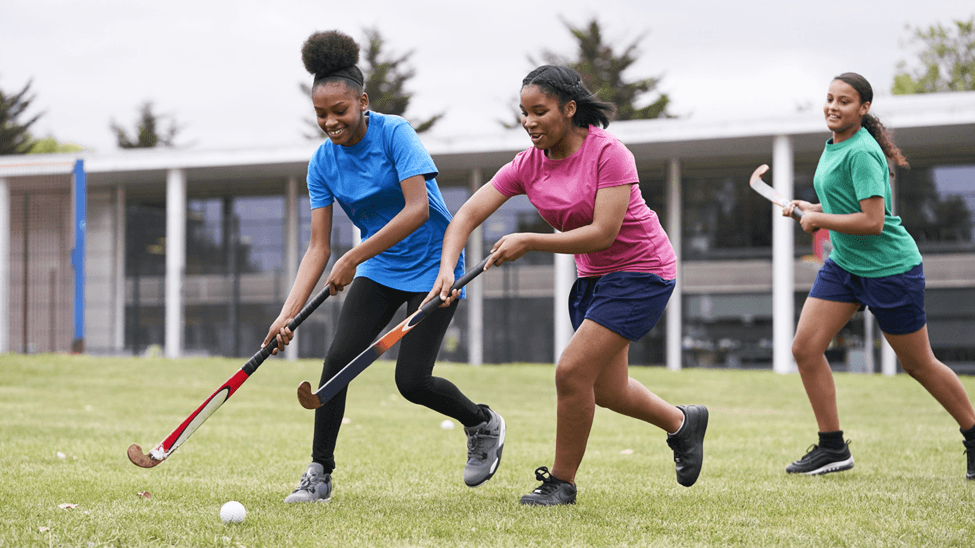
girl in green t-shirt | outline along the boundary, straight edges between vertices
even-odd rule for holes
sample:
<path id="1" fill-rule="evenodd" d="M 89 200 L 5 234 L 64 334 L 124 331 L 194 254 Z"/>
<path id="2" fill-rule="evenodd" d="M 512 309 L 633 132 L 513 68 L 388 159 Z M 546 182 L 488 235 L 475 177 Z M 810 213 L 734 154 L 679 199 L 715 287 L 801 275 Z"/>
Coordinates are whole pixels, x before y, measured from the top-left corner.
<path id="1" fill-rule="evenodd" d="M 880 121 L 869 113 L 873 92 L 869 82 L 857 73 L 844 73 L 834 79 L 828 88 L 824 110 L 826 124 L 832 133 L 815 172 L 814 185 L 820 204 L 794 199 L 782 212 L 789 217 L 796 207 L 804 213 L 800 221 L 803 230 L 810 233 L 820 229 L 830 230 L 833 252 L 820 270 L 801 311 L 792 350 L 819 428 L 819 442 L 806 455 L 786 468 L 787 472 L 813 475 L 852 469 L 853 460 L 839 424 L 834 381 L 824 352 L 833 338 L 861 307 L 869 307 L 905 371 L 919 382 L 960 425 L 967 457 L 967 479 L 975 481 L 975 411 L 957 375 L 934 356 L 929 341 L 924 310 L 924 279 L 921 256 L 913 239 L 901 225 L 900 218 L 892 215 L 890 176 L 887 159 L 892 159 L 898 166 L 909 167 L 906 160 Z"/>

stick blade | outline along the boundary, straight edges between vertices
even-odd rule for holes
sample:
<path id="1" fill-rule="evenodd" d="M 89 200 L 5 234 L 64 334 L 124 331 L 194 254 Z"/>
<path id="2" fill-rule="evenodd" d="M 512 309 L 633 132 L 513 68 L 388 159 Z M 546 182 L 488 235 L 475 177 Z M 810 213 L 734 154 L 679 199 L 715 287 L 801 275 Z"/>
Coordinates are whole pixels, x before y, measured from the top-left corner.
<path id="1" fill-rule="evenodd" d="M 151 468 L 156 466 L 166 459 L 159 460 L 155 459 L 149 454 L 144 454 L 141 447 L 137 444 L 131 444 L 127 451 L 128 458 L 131 462 L 136 465 L 143 468 Z"/>
<path id="2" fill-rule="evenodd" d="M 313 410 L 319 408 L 322 404 L 318 396 L 312 392 L 311 386 L 308 381 L 303 381 L 299 386 L 297 390 L 298 399 L 301 405 L 306 409 Z"/>
<path id="3" fill-rule="evenodd" d="M 769 167 L 767 164 L 762 164 L 756 168 L 751 176 L 750 181 L 750 186 L 755 187 L 757 182 L 761 182 L 761 177 L 768 171 Z"/>

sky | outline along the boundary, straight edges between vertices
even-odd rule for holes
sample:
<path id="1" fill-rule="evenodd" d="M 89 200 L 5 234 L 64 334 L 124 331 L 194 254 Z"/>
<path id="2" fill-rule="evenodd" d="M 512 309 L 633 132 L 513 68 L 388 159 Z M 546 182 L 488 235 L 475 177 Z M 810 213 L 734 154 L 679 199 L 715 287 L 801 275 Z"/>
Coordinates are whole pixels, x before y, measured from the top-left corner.
<path id="1" fill-rule="evenodd" d="M 0 90 L 12 95 L 32 81 L 32 114 L 44 113 L 31 131 L 38 137 L 49 135 L 99 153 L 116 151 L 112 121 L 134 130 L 140 104 L 152 100 L 156 112 L 176 121 L 182 128 L 176 140 L 181 148 L 213 150 L 304 145 L 314 116 L 311 103 L 299 90 L 299 84 L 312 82 L 299 57 L 303 41 L 313 32 L 338 28 L 362 42 L 365 28 L 378 28 L 390 53 L 413 53 L 409 60 L 417 75 L 407 85 L 414 95 L 406 117 L 421 120 L 438 113 L 446 114 L 427 135 L 436 138 L 487 136 L 503 130 L 497 120 L 510 120 L 516 106 L 520 82 L 546 50 L 574 57 L 577 45 L 565 25 L 583 26 L 596 17 L 606 40 L 618 51 L 637 41 L 640 59 L 624 75 L 631 80 L 659 76 L 659 91 L 671 96 L 670 113 L 695 120 L 744 120 L 792 113 L 799 107 L 819 107 L 832 76 L 847 71 L 860 72 L 872 83 L 877 98 L 888 95 L 899 62 L 914 63 L 918 55 L 908 27 L 946 25 L 975 16 L 972 0 L 868 0 L 837 2 L 764 2 L 620 0 L 582 1 L 495 0 L 475 3 L 420 0 L 372 0 L 367 2 L 295 0 L 215 2 L 206 0 L 151 2 L 128 0 L 4 0 L 0 5 Z"/>

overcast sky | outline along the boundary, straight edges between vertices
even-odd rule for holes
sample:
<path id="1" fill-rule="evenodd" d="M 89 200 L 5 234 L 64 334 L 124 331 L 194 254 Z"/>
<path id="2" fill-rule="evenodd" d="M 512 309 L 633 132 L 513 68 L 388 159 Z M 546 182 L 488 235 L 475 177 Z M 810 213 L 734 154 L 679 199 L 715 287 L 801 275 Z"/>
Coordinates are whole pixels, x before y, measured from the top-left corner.
<path id="1" fill-rule="evenodd" d="M 172 115 L 184 128 L 177 143 L 197 149 L 302 145 L 313 110 L 298 85 L 311 79 L 301 64 L 300 47 L 309 34 L 319 30 L 340 29 L 362 42 L 364 27 L 378 27 L 392 53 L 415 52 L 410 61 L 417 74 L 408 85 L 415 95 L 406 116 L 419 119 L 444 111 L 446 115 L 429 134 L 441 137 L 498 133 L 498 119 L 510 119 L 522 77 L 532 68 L 527 56 L 538 58 L 544 49 L 574 55 L 576 44 L 562 20 L 580 27 L 597 16 L 607 40 L 619 49 L 639 38 L 640 60 L 626 74 L 629 80 L 660 75 L 674 114 L 697 119 L 744 119 L 793 112 L 798 105 L 820 105 L 831 77 L 845 71 L 858 71 L 870 80 L 878 97 L 888 94 L 899 61 L 917 59 L 905 25 L 923 26 L 970 18 L 975 12 L 972 0 L 868 0 L 837 2 L 770 2 L 603 0 L 601 12 L 592 0 L 494 0 L 483 2 L 408 0 L 331 1 L 311 0 L 239 1 L 175 0 L 153 3 L 135 0 L 3 0 L 0 4 L 0 89 L 10 95 L 32 80 L 33 113 L 45 113 L 33 131 L 104 153 L 116 150 L 109 124 L 113 120 L 134 129 L 139 104 L 151 99 L 159 113 Z"/>

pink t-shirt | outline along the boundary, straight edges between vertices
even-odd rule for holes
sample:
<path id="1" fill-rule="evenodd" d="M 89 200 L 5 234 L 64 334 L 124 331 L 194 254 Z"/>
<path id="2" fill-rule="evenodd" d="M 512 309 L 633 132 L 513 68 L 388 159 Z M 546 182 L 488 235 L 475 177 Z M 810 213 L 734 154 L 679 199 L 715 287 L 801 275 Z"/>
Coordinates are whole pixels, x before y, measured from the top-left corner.
<path id="1" fill-rule="evenodd" d="M 551 226 L 563 232 L 592 224 L 597 189 L 630 184 L 630 199 L 619 234 L 611 247 L 602 251 L 575 255 L 578 277 L 592 277 L 620 271 L 653 273 L 666 280 L 676 279 L 676 259 L 672 246 L 655 213 L 647 205 L 640 192 L 638 175 L 633 155 L 616 137 L 598 127 L 590 126 L 588 134 L 580 148 L 567 158 L 558 160 L 548 159 L 542 150 L 533 147 L 520 153 L 510 162 L 501 168 L 491 181 L 495 189 L 509 198 L 523 193 Z"/>

